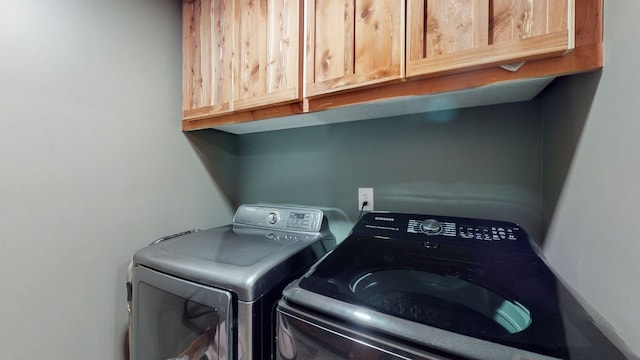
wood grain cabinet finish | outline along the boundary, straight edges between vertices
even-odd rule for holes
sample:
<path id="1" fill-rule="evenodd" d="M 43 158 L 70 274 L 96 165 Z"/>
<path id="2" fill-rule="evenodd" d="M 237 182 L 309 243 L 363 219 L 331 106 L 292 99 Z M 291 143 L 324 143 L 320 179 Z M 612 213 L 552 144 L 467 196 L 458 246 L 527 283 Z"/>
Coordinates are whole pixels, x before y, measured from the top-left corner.
<path id="1" fill-rule="evenodd" d="M 302 96 L 300 64 L 301 24 L 301 2 L 288 0 L 183 0 L 183 120 L 188 121 L 229 114 L 274 105 L 300 101 Z"/>
<path id="2" fill-rule="evenodd" d="M 229 113 L 232 108 L 232 80 L 233 64 L 232 60 L 233 38 L 231 34 L 233 27 L 233 1 L 217 0 L 185 0 L 182 4 L 183 23 L 182 38 L 182 68 L 183 117 L 187 119 L 214 113 Z"/>
<path id="3" fill-rule="evenodd" d="M 575 10 L 574 0 L 407 0 L 407 76 L 428 75 L 440 75 L 538 59 L 566 54 L 574 48 L 575 28 L 574 24 Z"/>
<path id="4" fill-rule="evenodd" d="M 405 0 L 305 0 L 306 52 L 305 56 L 306 64 L 306 96 L 310 97 L 342 90 L 346 90 L 399 79 L 404 76 Z"/>
<path id="5" fill-rule="evenodd" d="M 188 131 L 222 125 L 271 119 L 378 101 L 453 92 L 507 82 L 567 75 L 599 69 L 603 66 L 602 29 L 603 0 L 183 0 L 183 130 Z M 521 62 L 525 64 L 514 72 L 499 67 Z"/>

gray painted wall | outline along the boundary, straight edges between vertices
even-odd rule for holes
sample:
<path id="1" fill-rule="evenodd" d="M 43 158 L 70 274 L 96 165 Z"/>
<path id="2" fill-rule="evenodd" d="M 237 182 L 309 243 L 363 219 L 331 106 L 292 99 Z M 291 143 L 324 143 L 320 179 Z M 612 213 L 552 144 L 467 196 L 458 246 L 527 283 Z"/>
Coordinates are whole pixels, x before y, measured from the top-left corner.
<path id="1" fill-rule="evenodd" d="M 228 222 L 236 205 L 245 202 L 285 202 L 341 208 L 355 221 L 357 187 L 371 186 L 376 189 L 376 209 L 436 213 L 506 219 L 522 223 L 539 241 L 549 225 L 543 248 L 553 267 L 603 316 L 636 353 L 640 353 L 640 314 L 636 309 L 640 301 L 635 279 L 640 232 L 634 225 L 638 214 L 640 171 L 638 163 L 640 123 L 635 119 L 640 110 L 635 88 L 640 79 L 634 27 L 640 4 L 632 0 L 605 2 L 606 67 L 602 72 L 559 80 L 542 99 L 532 102 L 239 136 L 207 131 L 184 135 L 179 132 L 180 102 L 180 5 L 176 0 L 97 1 L 59 0 L 54 2 L 0 0 L 0 48 L 4 49 L 0 63 L 0 163 L 0 203 L 3 207 L 0 223 L 0 277 L 4 288 L 0 303 L 0 347 L 13 358 L 24 359 L 37 355 L 51 359 L 123 359 L 126 316 L 124 280 L 126 267 L 133 252 L 159 236 L 193 227 L 208 227 Z"/>
<path id="2" fill-rule="evenodd" d="M 548 229 L 553 217 L 578 145 L 580 141 L 585 122 L 588 118 L 601 77 L 602 71 L 595 72 L 556 79 L 546 90 L 541 97 L 543 126 L 543 228 Z"/>
<path id="3" fill-rule="evenodd" d="M 239 137 L 239 173 L 238 198 L 240 202 L 256 202 L 293 203 L 331 207 L 343 210 L 353 221 L 358 217 L 357 187 L 374 187 L 375 210 L 401 211 L 503 219 L 518 222 L 538 238 L 541 228 L 541 124 L 538 104 L 533 101 L 520 103 L 422 114 L 416 115 L 243 135 Z"/>
<path id="4" fill-rule="evenodd" d="M 640 229 L 638 225 L 640 194 L 638 187 L 640 183 L 640 120 L 640 97 L 638 92 L 640 53 L 638 45 L 637 15 L 640 11 L 640 2 L 633 0 L 605 1 L 605 65 L 601 73 L 584 75 L 565 79 L 545 98 L 543 108 L 546 169 L 555 169 L 547 172 L 545 183 L 545 205 L 549 210 L 549 226 L 544 251 L 553 266 L 567 282 L 577 290 L 610 324 L 636 354 L 640 355 L 640 289 L 638 285 L 640 242 Z"/>
<path id="5" fill-rule="evenodd" d="M 127 321 L 125 282 L 126 269 L 133 252 L 160 236 L 195 227 L 207 227 L 229 222 L 233 211 L 235 151 L 232 147 L 212 147 L 207 155 L 209 163 L 202 161 L 199 154 L 205 146 L 196 140 L 191 144 L 180 131 L 181 87 L 181 2 L 174 0 L 100 0 L 12 1 L 0 0 L 0 185 L 0 282 L 2 286 L 0 301 L 0 359 L 21 359 L 31 358 L 80 360 L 93 359 L 123 359 Z M 210 161 L 215 161 L 226 169 L 211 171 Z"/>

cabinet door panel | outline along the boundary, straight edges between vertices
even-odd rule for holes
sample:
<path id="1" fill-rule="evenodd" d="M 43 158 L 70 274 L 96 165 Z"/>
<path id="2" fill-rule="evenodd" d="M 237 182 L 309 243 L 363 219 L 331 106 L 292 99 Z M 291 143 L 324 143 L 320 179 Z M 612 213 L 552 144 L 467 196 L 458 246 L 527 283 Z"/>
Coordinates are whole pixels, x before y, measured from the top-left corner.
<path id="1" fill-rule="evenodd" d="M 266 92 L 266 75 L 267 19 L 267 2 L 247 0 L 236 0 L 236 28 L 235 33 L 237 40 L 235 45 L 236 51 L 236 59 L 235 66 L 237 75 L 235 79 L 235 93 L 238 99 L 253 97 L 257 96 Z"/>
<path id="2" fill-rule="evenodd" d="M 515 40 L 529 38 L 562 31 L 567 30 L 567 1 L 549 0 L 524 1 L 502 0 L 492 0 L 491 23 L 490 29 L 492 38 L 491 43 L 498 43 Z"/>
<path id="3" fill-rule="evenodd" d="M 573 22 L 575 10 L 574 0 L 408 0 L 407 76 L 427 75 L 438 75 L 472 70 L 517 62 L 561 55 L 574 48 L 574 27 Z"/>
<path id="4" fill-rule="evenodd" d="M 356 4 L 355 29 L 355 73 L 365 73 L 388 67 L 397 66 L 401 58 L 400 54 L 404 52 L 404 48 L 401 35 L 404 30 L 398 13 L 402 8 L 399 2 L 372 0 L 357 0 Z"/>
<path id="5" fill-rule="evenodd" d="M 351 0 L 317 0 L 315 3 L 315 12 L 314 16 L 315 24 L 315 50 L 314 59 L 315 81 L 319 82 L 339 78 L 353 73 L 353 54 L 352 50 L 354 46 L 354 2 Z"/>
<path id="6" fill-rule="evenodd" d="M 306 29 L 307 33 L 306 46 L 306 96 L 311 96 L 360 87 L 400 78 L 404 56 L 404 0 L 307 0 L 306 5 Z"/>
<path id="7" fill-rule="evenodd" d="M 427 20 L 426 43 L 426 57 L 430 57 L 445 54 L 476 48 L 488 45 L 489 5 L 486 0 L 469 0 L 465 1 L 448 0 L 444 1 L 428 1 L 426 13 Z"/>
<path id="8" fill-rule="evenodd" d="M 228 36 L 232 31 L 233 13 L 232 1 L 226 0 L 202 0 L 200 1 L 183 1 L 183 114 L 183 118 L 196 118 L 214 112 L 223 113 L 231 111 L 232 87 L 232 36 Z"/>
<path id="9" fill-rule="evenodd" d="M 299 33 L 300 19 L 300 10 L 299 1 L 277 0 L 236 0 L 236 39 L 235 46 L 236 52 L 234 86 L 234 110 L 239 110 L 297 100 L 301 98 L 299 82 L 299 53 L 300 37 Z"/>

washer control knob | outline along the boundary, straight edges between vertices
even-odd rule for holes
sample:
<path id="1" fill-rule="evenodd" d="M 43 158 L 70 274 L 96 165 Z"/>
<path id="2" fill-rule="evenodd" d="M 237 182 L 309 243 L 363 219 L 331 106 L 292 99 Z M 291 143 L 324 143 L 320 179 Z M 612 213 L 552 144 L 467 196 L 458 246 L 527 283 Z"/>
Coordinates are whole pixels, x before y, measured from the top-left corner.
<path id="1" fill-rule="evenodd" d="M 273 225 L 275 224 L 279 221 L 280 217 L 279 213 L 274 211 L 268 214 L 266 219 L 269 224 Z"/>
<path id="2" fill-rule="evenodd" d="M 441 229 L 441 224 L 436 220 L 432 219 L 428 219 L 428 220 L 423 221 L 421 225 L 420 224 L 420 229 L 425 233 L 429 235 L 433 235 L 439 233 Z"/>

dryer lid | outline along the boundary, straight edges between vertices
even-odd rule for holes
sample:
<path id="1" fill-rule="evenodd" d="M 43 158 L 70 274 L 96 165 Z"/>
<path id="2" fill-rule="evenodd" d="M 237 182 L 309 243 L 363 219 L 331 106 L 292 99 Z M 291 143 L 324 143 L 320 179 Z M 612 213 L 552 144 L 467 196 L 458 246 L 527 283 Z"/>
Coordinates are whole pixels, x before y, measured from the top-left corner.
<path id="1" fill-rule="evenodd" d="M 328 229 L 328 225 L 322 211 L 317 209 L 289 206 L 259 205 L 241 205 L 236 212 L 233 224 L 196 232 L 187 232 L 161 239 L 135 253 L 133 260 L 133 266 L 141 265 L 157 271 L 202 284 L 229 290 L 236 294 L 239 300 L 248 302 L 253 301 L 270 291 L 291 281 L 293 276 L 299 276 L 314 262 L 335 246 L 335 239 Z"/>
<path id="2" fill-rule="evenodd" d="M 273 231 L 261 231 L 249 228 L 237 228 L 230 225 L 189 234 L 153 244 L 136 252 L 133 258 L 134 266 L 144 266 L 157 271 L 195 282 L 233 291 L 241 301 L 253 301 L 289 278 L 294 270 L 303 271 L 314 261 L 324 255 L 330 246 L 323 243 L 323 234 L 301 234 Z"/>

